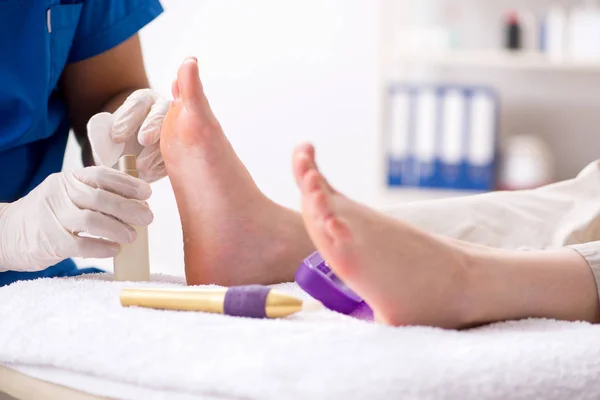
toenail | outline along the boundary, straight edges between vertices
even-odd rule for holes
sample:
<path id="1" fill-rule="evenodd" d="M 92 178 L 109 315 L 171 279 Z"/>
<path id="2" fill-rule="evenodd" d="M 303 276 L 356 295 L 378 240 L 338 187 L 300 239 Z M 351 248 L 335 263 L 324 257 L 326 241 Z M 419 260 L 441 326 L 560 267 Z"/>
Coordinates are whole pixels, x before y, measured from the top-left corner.
<path id="1" fill-rule="evenodd" d="M 303 166 L 309 166 L 310 164 L 310 159 L 306 153 L 299 153 L 297 156 L 298 163 L 299 162 L 303 164 Z"/>

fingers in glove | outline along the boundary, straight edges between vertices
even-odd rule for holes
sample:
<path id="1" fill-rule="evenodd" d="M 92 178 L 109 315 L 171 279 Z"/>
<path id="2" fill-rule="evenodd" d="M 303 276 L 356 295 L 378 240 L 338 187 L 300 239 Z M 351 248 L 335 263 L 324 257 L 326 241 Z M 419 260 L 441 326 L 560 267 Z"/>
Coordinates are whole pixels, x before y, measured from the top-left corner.
<path id="1" fill-rule="evenodd" d="M 117 194 L 101 189 L 94 189 L 84 183 L 74 180 L 73 184 L 67 186 L 67 191 L 69 196 L 74 205 L 83 210 L 88 210 L 101 213 L 107 216 L 112 217 L 127 224 L 146 226 L 150 224 L 153 219 L 153 215 L 149 208 L 142 202 L 125 198 Z"/>
<path id="2" fill-rule="evenodd" d="M 164 162 L 161 162 L 159 165 L 154 168 L 143 175 L 140 172 L 140 177 L 143 179 L 147 182 L 151 183 L 156 181 L 167 176 L 167 171 Z"/>
<path id="3" fill-rule="evenodd" d="M 76 245 L 78 250 L 78 256 L 85 258 L 108 258 L 116 256 L 120 250 L 120 244 L 109 242 L 105 240 L 93 238 L 75 236 Z"/>
<path id="4" fill-rule="evenodd" d="M 144 203 L 134 200 L 124 198 L 116 194 L 99 189 L 93 191 L 90 195 L 89 191 L 83 190 L 73 190 L 69 189 L 69 194 L 74 204 L 79 208 L 83 210 L 88 210 L 101 213 L 107 216 L 112 217 L 127 224 L 132 225 L 147 226 L 152 222 L 154 217 L 152 212 Z"/>
<path id="5" fill-rule="evenodd" d="M 138 134 L 138 142 L 144 146 L 155 144 L 159 141 L 160 137 L 163 120 L 169 108 L 169 102 L 161 99 L 156 102 L 151 108 L 149 113 L 146 118 L 141 127 Z"/>
<path id="6" fill-rule="evenodd" d="M 111 134 L 112 139 L 117 143 L 122 143 L 127 141 L 136 135 L 138 131 L 156 100 L 156 96 L 152 90 L 148 89 L 142 89 L 136 91 L 129 96 L 124 103 L 114 114 L 115 120 Z"/>
<path id="7" fill-rule="evenodd" d="M 122 196 L 129 199 L 142 200 L 146 200 L 150 198 L 152 190 L 149 184 L 141 179 L 136 178 L 123 173 L 117 170 L 105 167 L 88 167 L 73 172 L 73 177 L 79 181 L 93 188 L 100 189 Z"/>
<path id="8" fill-rule="evenodd" d="M 144 149 L 140 154 L 137 160 L 138 169 L 140 173 L 144 172 L 146 174 L 151 173 L 152 170 L 156 168 L 159 164 L 163 162 L 162 154 L 160 150 L 160 142 L 144 148 Z"/>
<path id="9" fill-rule="evenodd" d="M 133 227 L 110 216 L 102 214 L 101 212 L 94 211 L 87 209 L 82 209 L 75 212 L 71 213 L 61 221 L 63 227 L 77 237 L 80 234 L 90 235 L 99 238 L 103 238 L 111 242 L 121 244 L 132 243 L 136 238 L 136 232 Z"/>

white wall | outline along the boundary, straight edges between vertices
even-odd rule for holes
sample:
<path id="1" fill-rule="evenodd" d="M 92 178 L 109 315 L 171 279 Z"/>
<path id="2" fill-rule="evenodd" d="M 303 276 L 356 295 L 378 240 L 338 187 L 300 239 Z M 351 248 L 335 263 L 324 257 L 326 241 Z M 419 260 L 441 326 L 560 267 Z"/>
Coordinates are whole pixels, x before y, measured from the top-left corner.
<path id="1" fill-rule="evenodd" d="M 275 200 L 287 206 L 297 207 L 299 198 L 291 174 L 290 163 L 293 147 L 304 141 L 315 143 L 321 168 L 340 190 L 361 201 L 372 203 L 378 202 L 379 183 L 384 179 L 378 175 L 378 96 L 378 0 L 163 0 L 164 14 L 141 32 L 147 71 L 154 89 L 167 96 L 178 66 L 185 56 L 197 55 L 207 95 L 230 140 L 262 190 Z M 155 184 L 151 205 L 156 217 L 150 229 L 152 272 L 182 273 L 182 245 L 179 220 L 173 194 L 167 180 Z M 78 148 L 71 142 L 65 164 L 66 170 L 78 165 Z M 110 261 L 98 262 L 94 264 L 110 269 Z"/>

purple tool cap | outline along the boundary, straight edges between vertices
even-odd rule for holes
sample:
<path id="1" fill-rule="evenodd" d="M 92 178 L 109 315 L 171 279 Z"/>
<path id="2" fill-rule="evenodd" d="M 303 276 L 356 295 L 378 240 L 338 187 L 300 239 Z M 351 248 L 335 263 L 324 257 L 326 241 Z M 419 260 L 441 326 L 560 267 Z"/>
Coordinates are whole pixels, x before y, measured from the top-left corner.
<path id="1" fill-rule="evenodd" d="M 347 315 L 351 315 L 360 307 L 363 311 L 360 318 L 369 319 L 369 316 L 363 315 L 365 310 L 370 312 L 370 309 L 366 303 L 340 280 L 329 267 L 325 261 L 317 251 L 304 260 L 295 274 L 295 280 L 302 289 L 329 309 Z"/>

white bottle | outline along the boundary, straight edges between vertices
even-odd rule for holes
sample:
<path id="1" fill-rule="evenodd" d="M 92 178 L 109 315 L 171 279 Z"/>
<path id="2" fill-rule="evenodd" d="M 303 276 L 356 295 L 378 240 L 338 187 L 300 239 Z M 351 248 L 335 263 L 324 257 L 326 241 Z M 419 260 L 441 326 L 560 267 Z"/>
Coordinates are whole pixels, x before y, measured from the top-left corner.
<path id="1" fill-rule="evenodd" d="M 546 47 L 548 56 L 555 61 L 561 61 L 565 58 L 567 27 L 567 18 L 566 13 L 562 7 L 558 5 L 552 5 L 549 10 L 546 21 Z"/>
<path id="2" fill-rule="evenodd" d="M 461 176 L 461 165 L 465 159 L 465 148 L 466 120 L 467 100 L 464 91 L 459 89 L 450 89 L 445 94 L 443 98 L 442 113 L 441 144 L 439 158 L 441 162 L 441 183 L 444 187 L 453 188 L 457 185 Z"/>
<path id="3" fill-rule="evenodd" d="M 114 258 L 114 276 L 116 281 L 129 281 L 133 282 L 140 281 L 150 281 L 149 253 L 148 236 L 147 227 L 135 227 L 137 234 L 136 240 L 129 244 L 122 245 L 120 251 Z M 133 155 L 124 155 L 119 161 L 118 167 L 120 171 L 135 177 L 139 177 L 136 165 L 136 157 Z"/>
<path id="4" fill-rule="evenodd" d="M 496 148 L 495 131 L 496 127 L 495 118 L 495 104 L 493 98 L 485 92 L 476 92 L 471 99 L 471 116 L 470 123 L 471 133 L 467 149 L 467 157 L 470 165 L 478 167 L 487 167 L 492 164 L 495 154 Z"/>
<path id="5" fill-rule="evenodd" d="M 586 58 L 585 39 L 588 22 L 587 21 L 587 16 L 583 7 L 575 6 L 569 11 L 567 20 L 566 33 L 566 53 L 571 60 L 577 61 L 581 61 Z"/>
<path id="6" fill-rule="evenodd" d="M 463 162 L 464 158 L 465 127 L 466 127 L 465 115 L 466 105 L 466 98 L 462 90 L 452 89 L 447 91 L 444 98 L 443 113 L 443 132 L 441 144 L 440 158 L 443 164 L 447 166 L 452 166 L 456 168 Z"/>
<path id="7" fill-rule="evenodd" d="M 576 7 L 571 11 L 568 28 L 569 34 L 569 54 L 573 60 L 581 62 L 598 62 L 600 59 L 600 46 L 598 46 L 598 40 L 600 33 L 600 8 L 594 1 L 585 1 L 583 5 Z"/>
<path id="8" fill-rule="evenodd" d="M 589 60 L 593 62 L 600 62 L 600 47 L 598 44 L 598 39 L 600 36 L 600 6 L 595 2 L 590 5 L 589 11 L 589 19 L 590 29 L 589 34 L 586 38 L 586 43 L 589 50 Z"/>

